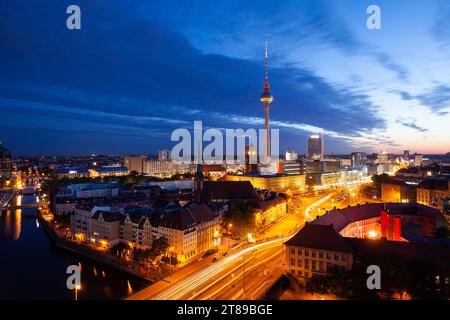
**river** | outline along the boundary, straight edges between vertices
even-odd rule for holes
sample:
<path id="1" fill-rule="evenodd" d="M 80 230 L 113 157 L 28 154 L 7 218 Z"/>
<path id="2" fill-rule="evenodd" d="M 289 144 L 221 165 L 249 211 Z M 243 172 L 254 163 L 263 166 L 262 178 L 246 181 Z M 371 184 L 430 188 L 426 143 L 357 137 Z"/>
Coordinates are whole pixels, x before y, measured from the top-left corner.
<path id="1" fill-rule="evenodd" d="M 57 247 L 51 242 L 36 219 L 37 209 L 28 209 L 4 211 L 0 221 L 0 299 L 59 299 L 66 300 L 75 299 L 75 291 L 67 289 L 66 284 L 67 277 L 66 270 L 69 265 L 77 264 L 81 266 L 81 279 L 82 285 L 77 295 L 79 300 L 102 299 L 119 299 L 146 285 L 145 281 L 96 262 L 71 253 Z M 12 201 L 18 204 L 30 204 L 36 202 L 36 195 L 19 195 Z"/>

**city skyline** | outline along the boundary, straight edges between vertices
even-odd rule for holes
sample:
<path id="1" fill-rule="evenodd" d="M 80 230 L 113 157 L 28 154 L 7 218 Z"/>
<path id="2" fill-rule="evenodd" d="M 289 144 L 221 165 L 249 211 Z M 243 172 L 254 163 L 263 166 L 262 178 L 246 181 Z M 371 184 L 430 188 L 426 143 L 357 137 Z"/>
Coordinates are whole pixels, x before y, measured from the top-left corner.
<path id="1" fill-rule="evenodd" d="M 191 127 L 194 120 L 203 119 L 208 127 L 233 128 L 264 127 L 264 111 L 259 100 L 264 78 L 264 41 L 270 41 L 271 90 L 275 97 L 271 107 L 271 127 L 280 129 L 280 152 L 292 147 L 301 154 L 306 153 L 308 135 L 324 133 L 325 153 L 344 154 L 356 151 L 402 153 L 403 149 L 426 154 L 449 153 L 448 130 L 450 90 L 445 71 L 449 68 L 448 23 L 445 19 L 450 7 L 445 1 L 379 2 L 383 24 L 382 30 L 367 30 L 366 0 L 356 5 L 345 0 L 338 4 L 327 1 L 260 2 L 247 5 L 236 2 L 213 4 L 201 1 L 185 9 L 183 4 L 152 3 L 138 4 L 77 1 L 83 13 L 81 30 L 72 31 L 65 28 L 65 4 L 34 7 L 19 1 L 0 5 L 1 19 L 6 29 L 1 29 L 0 64 L 4 71 L 0 77 L 0 140 L 16 155 L 69 154 L 148 154 L 170 146 L 170 134 L 175 128 Z M 22 15 L 13 15 L 19 9 Z"/>

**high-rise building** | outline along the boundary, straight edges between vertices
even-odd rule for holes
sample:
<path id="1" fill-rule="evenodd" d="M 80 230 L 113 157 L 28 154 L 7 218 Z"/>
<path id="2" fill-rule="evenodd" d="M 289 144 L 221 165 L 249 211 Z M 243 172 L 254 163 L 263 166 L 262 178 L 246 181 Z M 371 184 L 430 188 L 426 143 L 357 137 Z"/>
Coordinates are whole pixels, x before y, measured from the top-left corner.
<path id="1" fill-rule="evenodd" d="M 158 155 L 158 161 L 170 161 L 171 159 L 171 151 L 166 149 L 162 150 L 159 150 Z"/>
<path id="2" fill-rule="evenodd" d="M 382 151 L 378 153 L 377 162 L 380 164 L 387 164 L 389 161 L 389 155 L 386 151 Z"/>
<path id="3" fill-rule="evenodd" d="M 403 158 L 404 160 L 409 162 L 410 155 L 409 150 L 404 150 L 403 154 Z"/>
<path id="4" fill-rule="evenodd" d="M 321 134 L 319 135 L 312 135 L 308 137 L 308 158 L 311 159 L 318 160 L 322 161 L 324 158 L 324 152 L 323 135 Z"/>
<path id="5" fill-rule="evenodd" d="M 416 152 L 414 160 L 414 165 L 415 167 L 419 167 L 422 166 L 423 162 L 423 155 L 421 154 L 417 154 Z"/>
<path id="6" fill-rule="evenodd" d="M 128 168 L 130 172 L 134 171 L 140 174 L 144 174 L 146 170 L 145 171 L 146 162 L 148 161 L 148 157 L 146 156 L 125 156 L 123 166 Z"/>
<path id="7" fill-rule="evenodd" d="M 367 157 L 366 153 L 362 152 L 355 152 L 351 154 L 351 164 L 352 168 L 359 168 L 363 167 L 366 163 L 367 161 Z"/>

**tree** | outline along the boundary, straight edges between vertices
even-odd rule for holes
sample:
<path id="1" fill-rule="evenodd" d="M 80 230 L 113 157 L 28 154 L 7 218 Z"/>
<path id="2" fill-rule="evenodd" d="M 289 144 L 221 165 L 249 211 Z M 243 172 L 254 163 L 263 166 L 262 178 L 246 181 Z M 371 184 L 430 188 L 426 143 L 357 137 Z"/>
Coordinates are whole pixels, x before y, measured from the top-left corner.
<path id="1" fill-rule="evenodd" d="M 341 298 L 348 298 L 352 296 L 353 292 L 352 287 L 353 289 L 352 273 L 340 267 L 336 266 L 332 266 L 328 271 L 327 275 L 314 275 L 306 281 L 306 288 L 307 292 L 311 293 L 322 294 L 330 294 L 335 295 Z"/>
<path id="2" fill-rule="evenodd" d="M 169 244 L 167 238 L 163 237 L 161 237 L 159 238 L 154 240 L 151 247 L 150 252 L 150 259 L 152 259 L 152 260 L 165 253 L 169 248 Z"/>
<path id="3" fill-rule="evenodd" d="M 233 226 L 233 232 L 239 233 L 241 237 L 246 237 L 248 233 L 252 231 L 253 229 L 255 217 L 255 211 L 253 207 L 247 203 L 240 201 L 230 201 L 228 205 L 228 210 L 225 215 L 224 220 L 225 226 L 231 223 Z"/>
<path id="4" fill-rule="evenodd" d="M 321 295 L 330 293 L 329 292 L 329 286 L 327 277 L 322 275 L 314 275 L 306 281 L 306 290 L 308 293 L 317 294 L 321 294 Z"/>
<path id="5" fill-rule="evenodd" d="M 149 249 L 135 248 L 133 251 L 133 259 L 136 261 L 141 262 L 145 262 L 151 259 L 151 250 Z"/>
<path id="6" fill-rule="evenodd" d="M 372 178 L 372 180 L 376 187 L 379 196 L 380 194 L 381 196 L 381 184 L 387 182 L 389 178 L 389 175 L 385 173 L 384 173 L 380 175 L 374 175 Z"/>
<path id="7" fill-rule="evenodd" d="M 110 249 L 110 252 L 115 255 L 119 255 L 122 256 L 125 251 L 130 250 L 130 246 L 128 244 L 121 242 L 120 242 L 114 246 Z"/>

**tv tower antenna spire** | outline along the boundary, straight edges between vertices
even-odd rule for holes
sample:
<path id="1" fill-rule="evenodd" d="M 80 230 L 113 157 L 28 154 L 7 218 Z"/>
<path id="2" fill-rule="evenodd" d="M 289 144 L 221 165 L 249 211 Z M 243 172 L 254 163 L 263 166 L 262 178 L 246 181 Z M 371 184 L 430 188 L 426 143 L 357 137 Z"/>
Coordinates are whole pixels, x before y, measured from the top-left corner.
<path id="1" fill-rule="evenodd" d="M 265 75 L 264 90 L 261 96 L 260 100 L 263 104 L 265 113 L 265 129 L 266 135 L 265 148 L 264 153 L 266 161 L 270 158 L 270 146 L 269 123 L 269 104 L 273 101 L 273 97 L 270 92 L 270 86 L 268 72 L 269 65 L 268 62 L 268 43 L 266 40 L 265 45 Z"/>

